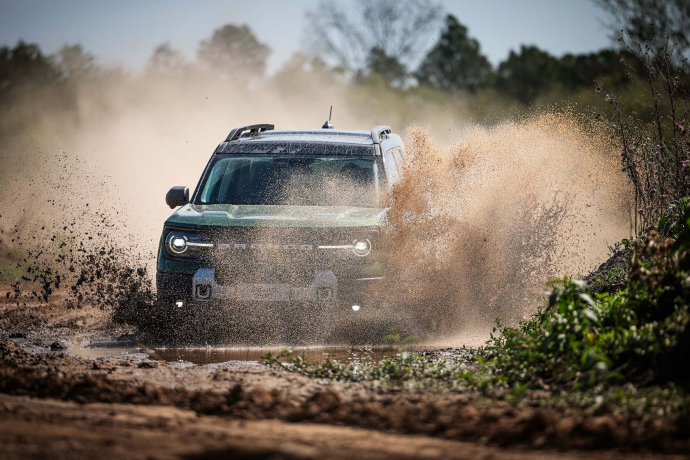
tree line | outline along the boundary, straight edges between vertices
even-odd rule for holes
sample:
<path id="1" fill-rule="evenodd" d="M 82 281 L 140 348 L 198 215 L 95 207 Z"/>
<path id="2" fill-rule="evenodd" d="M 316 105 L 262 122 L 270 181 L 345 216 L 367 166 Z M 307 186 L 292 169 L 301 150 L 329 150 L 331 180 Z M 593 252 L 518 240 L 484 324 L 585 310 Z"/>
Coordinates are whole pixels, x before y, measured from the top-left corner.
<path id="1" fill-rule="evenodd" d="M 620 65 L 621 59 L 637 65 L 633 55 L 622 45 L 597 52 L 557 57 L 534 45 L 522 45 L 494 68 L 482 50 L 479 42 L 456 16 L 449 14 L 442 17 L 442 7 L 429 0 L 355 0 L 359 7 L 346 10 L 334 2 L 323 2 L 308 14 L 312 30 L 311 50 L 356 80 L 377 75 L 393 88 L 414 85 L 428 87 L 455 95 L 472 95 L 486 89 L 492 89 L 502 95 L 524 104 L 532 103 L 540 94 L 555 90 L 574 92 L 584 87 L 592 88 L 594 80 L 606 77 L 609 87 L 620 89 L 629 83 L 628 69 Z M 674 37 L 680 54 L 686 54 L 690 47 L 690 3 L 686 0 L 594 0 L 608 16 L 611 30 L 623 30 L 634 41 L 651 43 L 657 47 L 669 36 Z M 432 39 L 435 44 L 419 59 L 423 46 Z"/>
<path id="2" fill-rule="evenodd" d="M 557 57 L 536 46 L 524 45 L 510 52 L 507 58 L 494 67 L 482 51 L 480 43 L 454 14 L 443 15 L 441 7 L 430 0 L 356 0 L 356 8 L 344 9 L 335 2 L 324 1 L 307 13 L 310 41 L 303 62 L 308 62 L 310 68 L 328 71 L 354 84 L 365 84 L 373 80 L 381 81 L 390 88 L 402 90 L 428 88 L 455 96 L 471 97 L 483 91 L 490 91 L 519 104 L 531 104 L 543 94 L 555 91 L 576 92 L 582 88 L 592 88 L 595 80 L 606 78 L 608 89 L 620 90 L 628 84 L 630 68 L 622 65 L 621 61 L 635 62 L 628 50 L 622 46 L 584 54 L 569 54 Z M 181 53 L 166 43 L 154 49 L 146 71 L 171 78 L 186 78 L 199 73 L 209 74 L 229 84 L 251 87 L 259 85 L 265 76 L 266 64 L 271 51 L 248 26 L 229 24 L 216 30 L 199 44 L 195 61 L 188 62 Z M 49 88 L 69 93 L 71 83 L 117 71 L 98 66 L 96 58 L 78 45 L 67 45 L 54 55 L 45 55 L 37 45 L 20 41 L 13 46 L 0 46 L 0 105 L 18 94 Z M 643 41 L 663 40 L 667 33 L 672 34 L 682 57 L 690 48 L 690 3 L 685 0 L 652 1 L 648 0 L 595 0 L 608 14 L 612 25 L 625 30 L 631 38 Z M 656 27 L 650 37 L 650 22 Z"/>

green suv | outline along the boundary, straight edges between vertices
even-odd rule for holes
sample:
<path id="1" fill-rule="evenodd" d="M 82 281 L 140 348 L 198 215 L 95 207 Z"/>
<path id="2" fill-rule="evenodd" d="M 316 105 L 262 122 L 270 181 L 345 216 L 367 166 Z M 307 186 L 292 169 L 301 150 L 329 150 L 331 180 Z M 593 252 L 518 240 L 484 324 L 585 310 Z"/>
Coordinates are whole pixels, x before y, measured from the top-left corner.
<path id="1" fill-rule="evenodd" d="M 159 304 L 171 310 L 209 310 L 220 304 L 225 308 L 257 303 L 272 310 L 286 304 L 305 305 L 319 314 L 330 315 L 338 309 L 359 311 L 374 307 L 376 285 L 385 275 L 386 259 L 380 231 L 386 220 L 386 210 L 381 204 L 385 191 L 401 178 L 404 147 L 400 137 L 387 126 L 378 126 L 369 131 L 338 131 L 327 122 L 321 130 L 276 130 L 269 124 L 254 125 L 233 129 L 212 155 L 191 198 L 187 187 L 173 187 L 166 196 L 166 203 L 172 208 L 181 207 L 165 221 L 158 252 L 156 285 Z"/>

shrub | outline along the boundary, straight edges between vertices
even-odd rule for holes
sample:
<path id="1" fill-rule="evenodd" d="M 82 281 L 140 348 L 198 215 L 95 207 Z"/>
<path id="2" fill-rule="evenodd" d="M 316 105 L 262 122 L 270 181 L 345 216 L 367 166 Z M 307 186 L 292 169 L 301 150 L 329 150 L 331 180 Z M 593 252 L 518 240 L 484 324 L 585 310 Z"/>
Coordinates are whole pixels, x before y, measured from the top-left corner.
<path id="1" fill-rule="evenodd" d="M 591 294 L 585 282 L 567 278 L 550 283 L 553 288 L 546 308 L 515 328 L 500 328 L 486 347 L 477 353 L 493 365 L 509 382 L 555 384 L 584 388 L 626 381 L 644 384 L 672 382 L 685 385 L 690 377 L 686 363 L 690 355 L 690 304 L 690 199 L 682 199 L 672 205 L 670 214 L 658 222 L 659 231 L 653 230 L 635 246 L 625 289 L 611 293 Z"/>
<path id="2" fill-rule="evenodd" d="M 612 109 L 613 118 L 610 124 L 616 134 L 616 141 L 620 147 L 622 166 L 634 187 L 635 195 L 635 231 L 648 228 L 662 216 L 669 204 L 690 193 L 690 181 L 688 177 L 690 164 L 690 145 L 686 135 L 688 116 L 690 112 L 690 99 L 686 84 L 688 76 L 685 66 L 686 62 L 679 54 L 678 43 L 670 40 L 668 35 L 662 45 L 656 46 L 649 42 L 635 44 L 622 35 L 619 40 L 637 62 L 631 63 L 623 61 L 635 86 L 640 90 L 641 100 L 632 102 L 633 106 L 642 107 L 641 111 L 625 111 L 630 100 L 622 100 L 619 95 L 605 93 L 603 82 L 595 82 L 597 91 L 602 93 Z"/>

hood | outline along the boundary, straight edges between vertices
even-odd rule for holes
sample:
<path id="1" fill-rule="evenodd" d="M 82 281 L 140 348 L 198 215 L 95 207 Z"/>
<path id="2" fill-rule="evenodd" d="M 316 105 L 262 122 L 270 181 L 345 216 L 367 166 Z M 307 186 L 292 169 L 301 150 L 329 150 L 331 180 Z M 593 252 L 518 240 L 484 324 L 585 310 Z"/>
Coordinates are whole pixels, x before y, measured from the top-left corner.
<path id="1" fill-rule="evenodd" d="M 242 205 L 196 205 L 188 204 L 177 210 L 165 223 L 187 226 L 268 226 L 301 227 L 369 227 L 382 225 L 387 210 L 380 208 L 310 206 Z"/>

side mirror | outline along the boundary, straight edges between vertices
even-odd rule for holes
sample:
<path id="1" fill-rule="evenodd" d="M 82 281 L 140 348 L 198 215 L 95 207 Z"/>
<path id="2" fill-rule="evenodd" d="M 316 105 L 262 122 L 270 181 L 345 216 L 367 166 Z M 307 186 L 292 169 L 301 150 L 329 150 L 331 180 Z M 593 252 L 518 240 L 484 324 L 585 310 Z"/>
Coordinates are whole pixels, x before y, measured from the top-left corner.
<path id="1" fill-rule="evenodd" d="M 184 186 L 173 186 L 166 195 L 166 203 L 172 210 L 176 207 L 186 205 L 189 201 L 189 191 L 188 187 Z"/>

